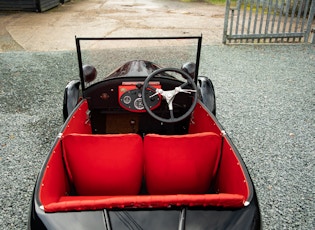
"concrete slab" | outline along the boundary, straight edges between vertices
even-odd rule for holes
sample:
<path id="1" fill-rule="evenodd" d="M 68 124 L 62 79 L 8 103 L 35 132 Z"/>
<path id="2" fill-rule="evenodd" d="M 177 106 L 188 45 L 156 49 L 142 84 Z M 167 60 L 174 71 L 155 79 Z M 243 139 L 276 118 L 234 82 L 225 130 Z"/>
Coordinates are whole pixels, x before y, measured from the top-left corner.
<path id="1" fill-rule="evenodd" d="M 29 51 L 44 51 L 75 50 L 74 36 L 102 37 L 109 36 L 113 37 L 120 36 L 172 36 L 195 35 L 203 34 L 205 44 L 221 43 L 222 39 L 224 19 L 224 6 L 218 6 L 200 2 L 188 3 L 175 0 L 126 0 L 122 1 L 112 0 L 73 0 L 44 13 L 24 12 L 4 12 L 0 13 L 0 52 L 24 50 Z"/>

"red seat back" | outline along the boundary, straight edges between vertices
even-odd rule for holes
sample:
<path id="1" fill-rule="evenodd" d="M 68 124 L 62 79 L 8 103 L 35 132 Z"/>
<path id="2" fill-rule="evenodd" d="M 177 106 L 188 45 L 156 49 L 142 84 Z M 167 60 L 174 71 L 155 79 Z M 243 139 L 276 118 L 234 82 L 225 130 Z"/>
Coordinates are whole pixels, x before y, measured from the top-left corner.
<path id="1" fill-rule="evenodd" d="M 68 174 L 75 187 L 77 193 L 82 196 L 113 195 L 135 195 L 139 193 L 143 174 L 143 145 L 141 137 L 135 134 L 90 135 L 77 134 L 72 134 L 64 137 L 62 141 L 64 158 Z"/>
<path id="2" fill-rule="evenodd" d="M 145 175 L 148 192 L 153 195 L 156 194 L 199 194 L 206 193 L 210 186 L 211 181 L 217 169 L 221 150 L 221 137 L 215 133 L 207 132 L 205 133 L 167 136 L 163 136 L 155 134 L 149 134 L 145 136 L 144 143 Z"/>

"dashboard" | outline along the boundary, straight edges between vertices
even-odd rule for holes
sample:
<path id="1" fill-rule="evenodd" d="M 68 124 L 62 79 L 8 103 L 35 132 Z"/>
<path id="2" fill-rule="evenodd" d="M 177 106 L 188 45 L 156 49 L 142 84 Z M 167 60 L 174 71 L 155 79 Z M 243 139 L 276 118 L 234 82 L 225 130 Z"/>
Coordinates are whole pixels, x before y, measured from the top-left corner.
<path id="1" fill-rule="evenodd" d="M 122 84 L 118 86 L 118 101 L 121 107 L 126 110 L 133 112 L 146 112 L 143 105 L 142 90 L 142 88 L 143 82 L 122 82 Z M 148 106 L 149 106 L 151 110 L 153 110 L 158 107 L 161 103 L 161 96 L 159 95 L 155 95 L 155 90 L 154 92 L 151 88 L 147 88 L 146 95 Z M 159 82 L 150 82 L 149 85 L 155 88 L 161 88 L 161 86 Z"/>
<path id="2" fill-rule="evenodd" d="M 92 127 L 92 132 L 96 134 L 113 133 L 137 133 L 142 136 L 148 133 L 171 134 L 182 134 L 187 132 L 189 122 L 189 118 L 177 123 L 172 124 L 159 122 L 148 114 L 143 107 L 142 98 L 142 86 L 145 78 L 141 77 L 124 77 L 120 78 L 111 78 L 95 84 L 86 89 L 83 93 L 83 97 L 87 99 L 90 113 L 89 114 Z M 152 111 L 160 116 L 168 117 L 169 113 L 168 106 L 165 100 L 162 100 L 161 95 L 154 95 L 155 91 L 148 87 L 146 97 L 146 101 Z M 186 94 L 178 94 L 174 101 L 174 116 L 176 117 L 180 115 L 189 108 L 192 101 Z M 157 81 L 148 83 L 155 88 L 161 88 L 164 90 L 171 90 L 183 83 L 177 80 L 169 78 L 157 78 Z"/>

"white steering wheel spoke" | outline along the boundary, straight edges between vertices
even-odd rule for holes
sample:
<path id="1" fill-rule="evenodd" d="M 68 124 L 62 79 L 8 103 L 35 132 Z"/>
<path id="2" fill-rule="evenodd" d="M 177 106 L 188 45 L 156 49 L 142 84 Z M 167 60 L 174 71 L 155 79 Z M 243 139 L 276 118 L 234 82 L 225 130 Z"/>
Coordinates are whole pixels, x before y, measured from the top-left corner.
<path id="1" fill-rule="evenodd" d="M 180 92 L 189 94 L 194 93 L 198 92 L 197 91 L 193 89 L 184 89 L 180 86 L 178 87 L 176 87 L 175 90 L 176 91 L 179 93 Z"/>

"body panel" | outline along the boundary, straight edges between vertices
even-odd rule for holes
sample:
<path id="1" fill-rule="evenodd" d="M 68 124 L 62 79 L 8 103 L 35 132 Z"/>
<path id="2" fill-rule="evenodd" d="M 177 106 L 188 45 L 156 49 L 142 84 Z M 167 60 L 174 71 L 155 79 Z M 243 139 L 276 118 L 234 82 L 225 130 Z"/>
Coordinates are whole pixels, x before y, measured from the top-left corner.
<path id="1" fill-rule="evenodd" d="M 51 149 L 36 181 L 30 210 L 29 229 L 207 229 L 260 229 L 260 212 L 254 186 L 245 164 L 236 148 L 215 116 L 215 99 L 214 88 L 210 79 L 198 76 L 198 71 L 201 48 L 201 37 L 189 37 L 188 40 L 197 40 L 196 70 L 189 70 L 198 86 L 197 90 L 188 90 L 172 99 L 172 114 L 168 101 L 158 93 L 161 89 L 171 94 L 175 88 L 182 90 L 190 84 L 187 78 L 179 78 L 172 74 L 160 72 L 161 67 L 152 61 L 136 60 L 127 62 L 98 81 L 90 80 L 96 78 L 97 69 L 91 67 L 93 74 L 85 83 L 82 55 L 87 51 L 81 52 L 80 42 L 106 40 L 89 38 L 76 39 L 78 51 L 81 85 L 79 90 L 76 82 L 68 85 L 65 98 L 66 120 Z M 191 114 L 181 121 L 166 123 L 157 120 L 147 112 L 152 111 L 162 117 L 172 116 L 177 117 L 183 115 L 192 104 L 193 94 L 199 98 Z M 146 98 L 153 101 L 150 109 L 143 109 L 140 104 L 134 107 L 128 104 Z M 151 92 L 146 94 L 146 87 L 142 88 L 144 81 L 155 73 L 159 73 L 148 87 Z M 155 40 L 152 38 L 131 38 L 131 40 Z M 188 39 L 185 37 L 169 38 L 176 41 Z M 127 39 L 111 38 L 110 40 L 120 41 Z M 129 101 L 124 96 L 134 94 Z M 155 94 L 159 95 L 158 101 L 153 98 Z M 77 98 L 82 90 L 82 99 Z"/>

